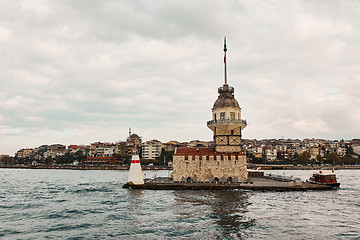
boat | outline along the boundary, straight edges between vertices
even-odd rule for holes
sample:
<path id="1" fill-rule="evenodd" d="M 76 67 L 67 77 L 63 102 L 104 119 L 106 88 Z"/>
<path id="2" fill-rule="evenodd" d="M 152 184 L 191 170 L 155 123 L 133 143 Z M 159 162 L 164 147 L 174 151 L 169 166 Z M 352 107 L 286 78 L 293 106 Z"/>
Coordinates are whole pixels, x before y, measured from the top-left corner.
<path id="1" fill-rule="evenodd" d="M 336 175 L 333 169 L 331 172 L 324 172 L 323 170 L 319 170 L 319 172 L 317 172 L 313 173 L 313 176 L 307 181 L 314 184 L 325 185 L 327 185 L 332 187 L 334 188 L 338 188 L 340 185 L 339 181 L 338 183 L 337 180 Z"/>
<path id="2" fill-rule="evenodd" d="M 252 169 L 247 169 L 248 175 L 249 178 L 264 177 L 264 171 L 261 170 L 261 167 L 258 167 L 256 170 Z"/>

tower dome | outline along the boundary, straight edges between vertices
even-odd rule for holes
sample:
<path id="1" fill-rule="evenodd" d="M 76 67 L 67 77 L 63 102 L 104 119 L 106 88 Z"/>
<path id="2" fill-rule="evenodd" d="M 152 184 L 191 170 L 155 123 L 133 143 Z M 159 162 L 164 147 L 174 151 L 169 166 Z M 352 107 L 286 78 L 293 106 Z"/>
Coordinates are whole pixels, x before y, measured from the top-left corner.
<path id="1" fill-rule="evenodd" d="M 219 108 L 228 108 L 226 107 L 235 108 L 240 108 L 240 107 L 237 101 L 234 97 L 234 88 L 224 84 L 223 87 L 218 88 L 218 92 L 219 94 L 218 98 L 215 102 L 213 106 L 213 110 Z"/>

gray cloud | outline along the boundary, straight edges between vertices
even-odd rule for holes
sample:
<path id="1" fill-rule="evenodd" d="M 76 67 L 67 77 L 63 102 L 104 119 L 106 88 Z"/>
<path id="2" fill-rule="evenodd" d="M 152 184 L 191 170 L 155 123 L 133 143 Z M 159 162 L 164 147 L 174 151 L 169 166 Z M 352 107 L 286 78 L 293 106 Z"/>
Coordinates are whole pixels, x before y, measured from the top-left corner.
<path id="1" fill-rule="evenodd" d="M 129 125 L 146 140 L 154 138 L 164 141 L 175 139 L 182 141 L 194 139 L 210 140 L 212 135 L 205 122 L 211 118 L 211 107 L 217 96 L 217 89 L 223 82 L 223 66 L 222 37 L 228 36 L 228 76 L 230 85 L 234 86 L 236 96 L 250 125 L 244 132 L 244 138 L 278 138 L 282 136 L 292 138 L 317 137 L 335 139 L 360 137 L 359 84 L 360 36 L 358 32 L 360 21 L 358 13 L 360 6 L 358 1 L 306 1 L 195 1 L 30 1 L 2 1 L 0 13 L 0 153 L 13 154 L 17 149 L 49 143 L 79 144 L 94 141 L 115 141 L 126 138 Z"/>

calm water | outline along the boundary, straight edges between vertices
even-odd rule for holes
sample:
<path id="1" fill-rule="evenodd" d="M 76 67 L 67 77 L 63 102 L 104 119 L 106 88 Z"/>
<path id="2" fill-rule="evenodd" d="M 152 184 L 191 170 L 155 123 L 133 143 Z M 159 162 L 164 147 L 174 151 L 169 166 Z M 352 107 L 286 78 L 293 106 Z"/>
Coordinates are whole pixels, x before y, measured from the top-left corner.
<path id="1" fill-rule="evenodd" d="M 338 178 L 341 183 L 341 189 L 335 191 L 281 192 L 219 191 L 168 191 L 130 190 L 121 188 L 127 178 L 127 171 L 96 171 L 0 169 L 0 238 L 7 239 L 149 239 L 169 239 L 173 238 L 192 239 L 360 239 L 360 170 L 347 170 L 337 171 Z M 307 179 L 313 171 L 282 171 L 271 172 L 273 173 L 291 175 Z M 168 175 L 168 171 L 145 171 L 147 177 Z"/>

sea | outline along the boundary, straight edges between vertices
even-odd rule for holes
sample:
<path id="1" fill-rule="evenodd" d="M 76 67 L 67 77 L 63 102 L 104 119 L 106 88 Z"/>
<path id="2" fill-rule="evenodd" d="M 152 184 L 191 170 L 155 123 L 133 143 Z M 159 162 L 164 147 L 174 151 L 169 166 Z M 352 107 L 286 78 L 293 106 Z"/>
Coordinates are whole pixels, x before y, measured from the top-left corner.
<path id="1" fill-rule="evenodd" d="M 0 239 L 278 239 L 360 239 L 360 170 L 336 170 L 338 180 L 341 184 L 340 189 L 328 191 L 282 192 L 267 191 L 261 192 L 238 190 L 195 191 L 191 190 L 132 190 L 121 188 L 127 180 L 128 171 L 106 170 L 67 170 L 33 169 L 0 169 Z M 299 177 L 306 181 L 314 171 L 292 170 L 273 170 L 266 172 L 274 174 Z M 169 176 L 170 171 L 143 171 L 145 177 Z"/>

